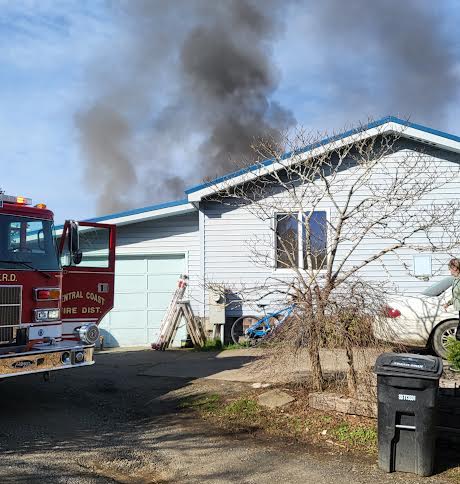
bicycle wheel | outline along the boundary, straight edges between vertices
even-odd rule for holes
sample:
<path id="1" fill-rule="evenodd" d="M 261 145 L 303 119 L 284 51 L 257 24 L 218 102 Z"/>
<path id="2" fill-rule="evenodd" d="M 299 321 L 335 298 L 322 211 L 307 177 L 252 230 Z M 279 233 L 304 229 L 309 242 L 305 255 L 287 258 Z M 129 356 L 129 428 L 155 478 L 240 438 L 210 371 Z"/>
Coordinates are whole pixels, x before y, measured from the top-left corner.
<path id="1" fill-rule="evenodd" d="M 257 322 L 259 318 L 255 316 L 242 316 L 236 320 L 233 324 L 231 328 L 231 335 L 232 339 L 235 344 L 243 344 L 249 341 L 248 337 L 245 333 L 248 328 Z"/>

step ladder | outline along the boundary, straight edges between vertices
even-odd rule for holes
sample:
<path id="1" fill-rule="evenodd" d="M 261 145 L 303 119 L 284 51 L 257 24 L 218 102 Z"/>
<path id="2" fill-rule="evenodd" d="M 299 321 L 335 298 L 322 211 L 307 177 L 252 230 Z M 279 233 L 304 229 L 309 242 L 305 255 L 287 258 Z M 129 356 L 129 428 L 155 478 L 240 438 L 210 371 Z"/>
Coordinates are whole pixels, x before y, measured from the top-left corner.
<path id="1" fill-rule="evenodd" d="M 189 301 L 183 299 L 188 283 L 188 276 L 182 275 L 179 280 L 177 286 L 161 324 L 159 336 L 156 342 L 151 345 L 152 349 L 163 351 L 167 349 L 175 338 L 181 321 L 185 318 L 187 333 L 189 334 L 194 346 L 204 346 L 206 340 L 206 336 L 200 320 L 194 316 L 193 310 Z"/>

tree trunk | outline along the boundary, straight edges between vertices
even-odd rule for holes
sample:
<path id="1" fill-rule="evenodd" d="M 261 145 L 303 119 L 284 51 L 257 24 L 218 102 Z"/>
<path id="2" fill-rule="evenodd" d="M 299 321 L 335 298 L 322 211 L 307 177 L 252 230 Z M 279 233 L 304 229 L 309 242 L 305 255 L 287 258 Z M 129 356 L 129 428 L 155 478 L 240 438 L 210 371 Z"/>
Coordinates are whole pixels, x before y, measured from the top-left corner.
<path id="1" fill-rule="evenodd" d="M 318 321 L 315 321 L 313 316 L 311 322 L 312 325 L 310 333 L 310 341 L 308 341 L 308 350 L 312 372 L 312 379 L 313 389 L 316 391 L 323 391 L 325 382 L 324 380 L 320 358 L 320 333 L 318 325 Z"/>
<path id="2" fill-rule="evenodd" d="M 346 352 L 347 362 L 348 367 L 347 372 L 347 381 L 349 394 L 351 397 L 355 397 L 357 392 L 357 378 L 355 365 L 354 360 L 352 339 L 349 330 L 349 323 L 350 322 L 346 321 L 344 327 L 344 340 Z"/>
<path id="3" fill-rule="evenodd" d="M 324 391 L 324 379 L 320 360 L 319 345 L 309 345 L 309 349 L 308 349 L 310 361 L 312 372 L 312 386 L 315 391 Z"/>

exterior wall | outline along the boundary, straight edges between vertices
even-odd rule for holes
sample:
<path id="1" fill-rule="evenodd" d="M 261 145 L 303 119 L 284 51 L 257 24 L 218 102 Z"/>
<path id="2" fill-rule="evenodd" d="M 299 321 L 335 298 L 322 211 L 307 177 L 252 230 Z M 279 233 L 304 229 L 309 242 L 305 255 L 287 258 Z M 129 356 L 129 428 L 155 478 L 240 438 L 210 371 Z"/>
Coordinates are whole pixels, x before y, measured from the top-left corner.
<path id="1" fill-rule="evenodd" d="M 217 283 L 244 290 L 254 302 L 261 298 L 267 304 L 273 303 L 275 296 L 263 294 L 263 290 L 251 291 L 251 287 L 262 287 L 265 280 L 276 278 L 288 281 L 290 271 L 286 269 L 275 269 L 272 262 L 263 261 L 259 255 L 266 250 L 267 260 L 273 258 L 274 248 L 274 237 L 269 220 L 262 221 L 248 207 L 231 207 L 217 202 L 203 201 L 200 207 L 203 213 L 204 259 L 203 264 L 206 284 Z M 377 262 L 367 265 L 360 273 L 361 277 L 369 281 L 387 282 L 392 290 L 408 294 L 420 292 L 436 279 L 448 273 L 446 263 L 450 254 L 432 254 L 432 276 L 429 281 L 423 281 L 412 275 L 414 250 L 399 249 L 397 255 L 391 254 L 384 257 L 384 269 L 381 263 Z M 362 242 L 347 263 L 346 268 L 358 264 L 367 257 L 388 246 L 389 240 L 384 240 L 376 234 Z M 438 189 L 425 200 L 426 204 L 460 199 L 460 178 L 451 179 L 447 186 Z M 427 155 L 427 160 L 437 163 L 440 176 L 452 168 L 453 163 L 460 163 L 460 155 L 433 150 Z M 387 162 L 389 167 L 403 169 L 401 159 L 416 148 L 413 142 L 406 142 L 403 150 L 389 156 Z M 242 307 L 235 306 L 227 308 L 227 316 L 238 316 L 244 313 L 260 312 L 254 305 L 244 303 Z M 330 218 L 334 216 L 334 206 L 329 200 L 322 200 L 315 210 L 326 210 Z M 286 202 L 286 194 L 279 193 L 270 195 L 277 206 L 282 206 Z M 343 191 L 354 177 L 348 169 L 339 175 L 343 178 Z M 339 248 L 337 260 L 340 261 L 347 248 L 343 243 Z M 255 255 L 254 244 L 257 240 L 258 256 Z M 355 200 L 366 195 L 363 191 Z M 441 233 L 435 233 L 433 237 L 441 236 Z M 418 238 L 421 244 L 425 239 Z M 340 194 L 335 198 L 340 200 Z M 417 241 L 416 236 L 412 240 Z"/>
<path id="2" fill-rule="evenodd" d="M 189 288 L 187 296 L 190 300 L 194 312 L 199 315 L 201 311 L 201 302 L 199 290 L 200 286 L 200 252 L 198 222 L 198 212 L 193 213 L 167 217 L 160 219 L 126 225 L 117 228 L 117 255 L 142 255 L 168 253 L 185 253 L 189 279 Z"/>

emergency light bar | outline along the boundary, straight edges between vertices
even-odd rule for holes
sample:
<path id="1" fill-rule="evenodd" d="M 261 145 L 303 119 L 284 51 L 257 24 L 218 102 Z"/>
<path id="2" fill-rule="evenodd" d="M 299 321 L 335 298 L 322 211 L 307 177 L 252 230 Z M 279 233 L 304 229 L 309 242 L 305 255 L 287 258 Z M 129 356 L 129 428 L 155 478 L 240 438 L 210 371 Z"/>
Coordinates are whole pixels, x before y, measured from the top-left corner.
<path id="1" fill-rule="evenodd" d="M 32 199 L 20 196 L 16 196 L 6 195 L 2 193 L 0 193 L 0 207 L 2 207 L 4 202 L 5 203 L 12 203 L 26 205 L 31 205 L 32 203 Z"/>

